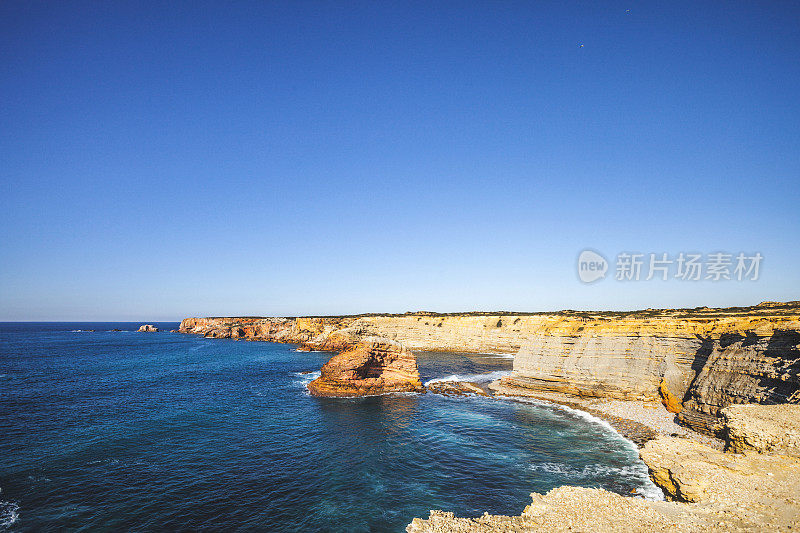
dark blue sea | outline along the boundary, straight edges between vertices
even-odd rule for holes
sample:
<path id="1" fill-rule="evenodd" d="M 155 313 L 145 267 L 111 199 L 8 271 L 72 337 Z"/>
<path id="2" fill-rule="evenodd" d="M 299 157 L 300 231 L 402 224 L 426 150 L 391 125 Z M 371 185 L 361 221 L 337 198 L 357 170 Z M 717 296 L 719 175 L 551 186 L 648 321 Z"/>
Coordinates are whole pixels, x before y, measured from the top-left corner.
<path id="1" fill-rule="evenodd" d="M 308 396 L 305 385 L 331 354 L 295 352 L 293 345 L 210 339 L 167 332 L 179 324 L 159 324 L 160 333 L 136 333 L 137 323 L 0 323 L 0 529 L 15 531 L 402 531 L 414 517 L 427 517 L 430 509 L 450 510 L 461 516 L 520 513 L 530 501 L 530 492 L 543 492 L 564 484 L 606 488 L 622 494 L 658 495 L 633 445 L 616 434 L 606 424 L 581 413 L 549 406 L 480 398 L 450 398 L 432 394 L 397 394 L 359 399 L 320 399 Z M 511 370 L 511 360 L 502 356 L 421 353 L 417 355 L 423 381 L 457 375 L 485 381 Z"/>

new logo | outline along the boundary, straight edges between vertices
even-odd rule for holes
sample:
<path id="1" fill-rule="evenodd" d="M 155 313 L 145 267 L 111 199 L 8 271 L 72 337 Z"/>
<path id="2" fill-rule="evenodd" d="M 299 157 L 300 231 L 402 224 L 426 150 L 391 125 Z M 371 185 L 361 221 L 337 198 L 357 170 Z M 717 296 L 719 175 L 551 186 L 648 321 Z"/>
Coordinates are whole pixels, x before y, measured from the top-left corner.
<path id="1" fill-rule="evenodd" d="M 603 256 L 598 253 L 591 250 L 583 250 L 579 255 L 577 264 L 578 272 L 578 276 L 581 281 L 585 283 L 591 283 L 604 278 L 608 269 L 608 262 Z"/>

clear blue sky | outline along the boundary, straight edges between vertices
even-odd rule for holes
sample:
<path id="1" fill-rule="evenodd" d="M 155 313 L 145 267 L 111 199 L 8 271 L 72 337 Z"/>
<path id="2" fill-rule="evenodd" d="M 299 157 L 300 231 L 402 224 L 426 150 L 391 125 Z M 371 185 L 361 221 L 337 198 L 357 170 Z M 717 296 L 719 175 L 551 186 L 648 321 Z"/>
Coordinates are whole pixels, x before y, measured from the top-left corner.
<path id="1" fill-rule="evenodd" d="M 6 2 L 0 3 L 0 320 L 156 320 L 198 315 L 281 315 L 405 311 L 608 309 L 745 304 L 800 298 L 800 11 L 797 2 L 488 2 L 476 7 L 470 3 L 348 2 Z M 619 252 L 759 252 L 765 257 L 758 282 L 578 282 L 575 261 L 586 246 L 601 251 L 611 262 Z"/>

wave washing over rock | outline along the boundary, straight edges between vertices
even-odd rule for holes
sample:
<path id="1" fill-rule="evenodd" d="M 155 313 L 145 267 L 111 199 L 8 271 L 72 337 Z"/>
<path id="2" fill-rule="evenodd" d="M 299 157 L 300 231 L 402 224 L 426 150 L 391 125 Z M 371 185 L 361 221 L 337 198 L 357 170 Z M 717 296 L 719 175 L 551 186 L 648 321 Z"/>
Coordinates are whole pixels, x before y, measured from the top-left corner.
<path id="1" fill-rule="evenodd" d="M 428 386 L 433 383 L 446 382 L 461 382 L 484 383 L 488 383 L 511 375 L 512 371 L 493 371 L 493 372 L 478 374 L 454 374 L 429 380 L 425 382 L 425 386 Z"/>

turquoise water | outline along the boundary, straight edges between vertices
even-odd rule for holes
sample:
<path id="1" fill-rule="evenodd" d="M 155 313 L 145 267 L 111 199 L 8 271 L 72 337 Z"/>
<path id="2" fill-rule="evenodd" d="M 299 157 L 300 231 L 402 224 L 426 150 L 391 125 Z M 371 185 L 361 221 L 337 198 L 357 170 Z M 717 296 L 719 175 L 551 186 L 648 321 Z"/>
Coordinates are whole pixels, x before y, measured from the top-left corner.
<path id="1" fill-rule="evenodd" d="M 108 332 L 113 328 L 134 330 L 139 324 L 0 324 L 0 529 L 15 531 L 80 530 L 402 531 L 414 516 L 426 517 L 430 509 L 446 509 L 466 517 L 484 513 L 517 514 L 531 501 L 529 495 L 565 484 L 606 488 L 623 494 L 655 494 L 634 447 L 600 422 L 575 412 L 546 406 L 480 398 L 449 398 L 432 394 L 397 394 L 360 399 L 320 399 L 308 396 L 304 385 L 330 356 L 326 353 L 297 353 L 291 345 L 210 339 L 171 333 Z M 418 359 L 423 381 L 456 375 L 486 380 L 510 369 L 511 360 L 500 356 L 420 353 Z M 163 329 L 177 328 L 177 324 L 158 324 Z"/>

